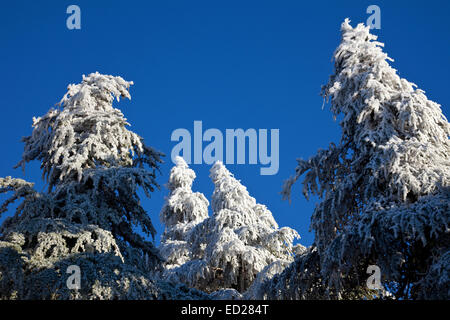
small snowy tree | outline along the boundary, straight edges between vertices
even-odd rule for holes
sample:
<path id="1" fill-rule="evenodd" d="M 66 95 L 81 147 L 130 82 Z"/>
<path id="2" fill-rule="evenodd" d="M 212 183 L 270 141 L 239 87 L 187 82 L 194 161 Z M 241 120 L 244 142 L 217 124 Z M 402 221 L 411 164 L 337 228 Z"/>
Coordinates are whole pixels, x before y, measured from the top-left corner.
<path id="1" fill-rule="evenodd" d="M 212 168 L 210 176 L 215 186 L 212 201 L 213 216 L 204 225 L 214 232 L 208 232 L 205 237 L 207 245 L 205 255 L 209 265 L 222 272 L 224 287 L 233 287 L 242 293 L 248 289 L 259 273 L 272 264 L 285 266 L 293 260 L 294 255 L 304 249 L 301 245 L 293 246 L 294 239 L 300 238 L 296 231 L 287 227 L 279 228 L 271 213 L 266 206 L 256 203 L 255 199 L 249 195 L 247 190 L 225 167 L 219 160 Z"/>
<path id="2" fill-rule="evenodd" d="M 92 73 L 79 84 L 70 86 L 58 109 L 52 109 L 44 116 L 33 120 L 33 132 L 31 136 L 24 138 L 25 149 L 20 166 L 31 160 L 39 160 L 49 187 L 48 193 L 36 192 L 31 184 L 20 179 L 0 178 L 0 193 L 11 192 L 15 193 L 0 208 L 0 213 L 4 212 L 9 204 L 19 198 L 23 199 L 14 216 L 7 218 L 0 229 L 0 299 L 138 299 L 206 297 L 200 293 L 184 289 L 185 294 L 176 292 L 177 286 L 167 283 L 158 283 L 149 277 L 149 273 L 159 266 L 160 257 L 153 243 L 135 231 L 140 228 L 148 236 L 156 234 L 151 221 L 141 204 L 137 192 L 140 186 L 148 196 L 157 186 L 155 179 L 161 154 L 144 144 L 143 139 L 126 128 L 128 124 L 120 111 L 112 107 L 113 98 L 130 97 L 128 90 L 132 83 L 116 77 Z M 81 289 L 72 291 L 65 285 L 69 275 L 65 272 L 70 265 L 77 265 L 81 271 Z"/>
<path id="3" fill-rule="evenodd" d="M 192 260 L 181 267 L 186 273 L 191 275 L 189 285 L 208 292 L 232 288 L 243 294 L 253 284 L 251 291 L 246 297 L 254 298 L 259 288 L 259 283 L 253 283 L 260 272 L 264 270 L 269 274 L 279 271 L 293 260 L 294 254 L 304 249 L 301 245 L 293 246 L 294 239 L 299 237 L 296 231 L 287 227 L 279 229 L 271 213 L 264 205 L 258 204 L 254 198 L 250 196 L 247 190 L 225 167 L 221 162 L 216 162 L 211 169 L 211 177 L 215 187 L 212 199 L 213 215 L 193 228 L 190 234 L 192 255 L 202 259 Z M 262 283 L 266 278 L 262 275 L 259 279 Z M 271 264 L 279 266 L 266 269 Z M 228 296 L 232 295 L 230 290 Z M 216 295 L 221 296 L 222 292 Z"/>
<path id="4" fill-rule="evenodd" d="M 276 273 L 280 272 L 293 260 L 294 254 L 303 252 L 305 248 L 300 245 L 293 246 L 294 239 L 299 237 L 296 231 L 289 228 L 279 229 L 270 211 L 263 205 L 257 204 L 255 199 L 251 197 L 245 187 L 239 183 L 220 161 L 211 168 L 211 175 L 215 188 L 212 199 L 213 215 L 208 217 L 208 202 L 202 194 L 192 192 L 191 188 L 195 175 L 182 158 L 177 158 L 176 165 L 171 172 L 168 185 L 170 192 L 161 213 L 161 220 L 166 226 L 160 247 L 161 254 L 167 260 L 163 278 L 172 282 L 180 282 L 197 289 L 211 293 L 212 299 L 240 299 L 244 297 L 250 299 L 261 298 L 263 293 L 260 289 L 262 284 Z"/>
<path id="5" fill-rule="evenodd" d="M 176 161 L 176 166 L 172 168 L 167 186 L 169 190 L 169 194 L 163 207 L 160 214 L 160 220 L 166 227 L 161 239 L 161 244 L 159 248 L 162 256 L 165 260 L 166 267 L 169 272 L 173 268 L 181 265 L 188 261 L 197 258 L 192 255 L 191 246 L 189 242 L 190 234 L 191 230 L 199 223 L 208 217 L 208 210 L 209 202 L 202 193 L 192 191 L 192 185 L 195 178 L 195 172 L 189 168 L 183 158 L 177 156 Z"/>
<path id="6" fill-rule="evenodd" d="M 450 207 L 450 126 L 437 103 L 428 100 L 423 91 L 408 81 L 399 77 L 387 61 L 392 60 L 382 50 L 383 45 L 369 31 L 369 27 L 360 24 L 353 29 L 347 19 L 342 25 L 342 42 L 334 53 L 335 71 L 322 92 L 324 97 L 331 100 L 331 112 L 341 119 L 342 137 L 339 145 L 331 144 L 329 150 L 319 150 L 318 154 L 306 161 L 299 158 L 295 176 L 288 180 L 283 189 L 285 197 L 289 197 L 292 184 L 304 175 L 303 192 L 305 196 L 318 195 L 321 199 L 313 214 L 311 227 L 315 232 L 315 248 L 311 255 L 300 258 L 296 263 L 303 266 L 307 262 L 314 262 L 321 275 L 312 277 L 318 280 L 311 284 L 303 279 L 295 284 L 287 279 L 299 279 L 303 277 L 285 274 L 275 282 L 297 287 L 297 293 L 290 296 L 303 296 L 314 287 L 327 288 L 321 291 L 329 297 L 351 297 L 358 289 L 362 295 L 373 294 L 362 289 L 368 276 L 366 272 L 367 265 L 379 265 L 386 288 L 400 298 L 448 298 L 450 285 L 449 237 Z M 304 272 L 294 266 L 291 271 Z"/>

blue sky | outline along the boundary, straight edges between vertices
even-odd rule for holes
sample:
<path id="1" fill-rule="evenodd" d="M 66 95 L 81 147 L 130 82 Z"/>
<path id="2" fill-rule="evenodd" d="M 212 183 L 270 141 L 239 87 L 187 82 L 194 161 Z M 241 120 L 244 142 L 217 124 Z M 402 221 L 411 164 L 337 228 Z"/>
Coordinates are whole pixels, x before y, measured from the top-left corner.
<path id="1" fill-rule="evenodd" d="M 381 30 L 375 31 L 401 76 L 417 84 L 433 100 L 441 104 L 445 115 L 450 116 L 450 101 L 447 76 L 450 72 L 450 30 L 448 19 L 449 1 L 313 1 L 307 4 L 301 1 L 10 1 L 1 5 L 0 18 L 0 69 L 3 75 L 0 82 L 2 124 L 0 128 L 1 141 L 0 176 L 16 176 L 35 182 L 39 191 L 43 185 L 38 163 L 28 165 L 25 174 L 12 168 L 20 159 L 23 148 L 20 138 L 30 134 L 32 117 L 44 115 L 65 93 L 68 84 L 80 82 L 82 75 L 97 71 L 106 74 L 119 75 L 136 83 L 131 89 L 132 100 L 117 104 L 132 125 L 131 129 L 141 135 L 146 143 L 167 154 L 158 182 L 163 186 L 167 181 L 171 165 L 170 154 L 175 142 L 170 141 L 171 132 L 180 127 L 193 132 L 193 120 L 202 120 L 204 128 L 230 129 L 241 128 L 280 129 L 280 167 L 277 175 L 263 176 L 259 173 L 260 165 L 228 165 L 229 169 L 241 180 L 258 202 L 267 205 L 280 225 L 294 227 L 302 237 L 301 242 L 308 245 L 313 242 L 313 234 L 309 232 L 310 217 L 317 199 L 305 200 L 301 194 L 301 185 L 295 186 L 292 204 L 282 200 L 279 194 L 283 181 L 294 172 L 297 157 L 308 158 L 320 148 L 326 148 L 331 141 L 339 141 L 340 129 L 326 106 L 322 111 L 321 85 L 325 84 L 333 70 L 332 55 L 340 39 L 339 25 L 348 16 L 354 25 L 367 20 L 366 8 L 373 3 L 381 7 Z M 158 215 L 168 191 L 163 187 L 143 202 L 157 228 L 159 241 L 162 229 Z M 208 177 L 209 165 L 191 165 L 198 177 L 193 188 L 210 198 L 214 187 Z M 81 30 L 67 30 L 66 25 L 66 7 L 76 3 L 81 9 Z"/>

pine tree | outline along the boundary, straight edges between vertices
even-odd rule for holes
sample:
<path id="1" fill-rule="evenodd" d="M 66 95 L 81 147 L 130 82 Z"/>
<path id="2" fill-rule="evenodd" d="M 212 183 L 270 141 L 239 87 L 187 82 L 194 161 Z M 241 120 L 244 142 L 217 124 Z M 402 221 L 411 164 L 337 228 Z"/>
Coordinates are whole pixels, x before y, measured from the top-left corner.
<path id="1" fill-rule="evenodd" d="M 35 192 L 32 184 L 20 179 L 0 178 L 0 192 L 15 192 L 2 206 L 0 212 L 6 211 L 8 205 L 19 198 L 23 199 L 14 216 L 7 218 L 0 229 L 0 299 L 137 299 L 206 297 L 201 293 L 184 289 L 176 293 L 180 286 L 152 279 L 149 275 L 160 266 L 161 257 L 152 243 L 135 230 L 140 229 L 148 236 L 154 236 L 155 230 L 148 215 L 140 203 L 138 188 L 142 188 L 148 197 L 158 186 L 155 180 L 162 154 L 145 145 L 143 139 L 126 128 L 128 124 L 122 113 L 112 106 L 114 98 L 130 98 L 128 90 L 132 83 L 116 77 L 92 73 L 79 84 L 69 86 L 67 93 L 60 102 L 60 108 L 52 109 L 44 116 L 33 120 L 33 134 L 23 139 L 26 145 L 20 166 L 32 160 L 40 160 L 44 178 L 48 183 L 48 192 Z M 79 266 L 81 273 L 81 289 L 69 289 L 66 283 L 70 274 L 65 273 L 70 265 Z"/>
<path id="2" fill-rule="evenodd" d="M 357 292 L 363 295 L 374 294 L 363 289 L 367 278 L 366 268 L 370 265 L 380 266 L 384 287 L 398 298 L 448 298 L 450 285 L 449 235 L 450 207 L 450 126 L 438 104 L 427 99 L 424 92 L 408 81 L 400 77 L 387 61 L 393 61 L 382 50 L 383 44 L 376 41 L 377 37 L 369 33 L 369 27 L 360 24 L 353 29 L 346 19 L 342 26 L 342 42 L 334 53 L 335 70 L 328 83 L 322 90 L 323 97 L 331 101 L 331 110 L 335 118 L 339 118 L 343 136 L 338 145 L 333 144 L 326 150 L 321 150 L 308 160 L 299 159 L 295 176 L 286 181 L 283 191 L 285 198 L 289 197 L 292 185 L 303 175 L 303 192 L 305 196 L 316 195 L 321 199 L 313 214 L 311 227 L 315 232 L 314 250 L 310 254 L 300 258 L 292 268 L 273 282 L 293 285 L 289 278 L 299 280 L 303 275 L 288 274 L 294 270 L 301 273 L 300 266 L 310 261 L 321 274 L 309 277 L 317 280 L 310 283 L 304 279 L 298 282 L 295 293 L 290 296 L 304 296 L 314 287 L 328 297 L 337 298 L 350 297 Z"/>
<path id="3" fill-rule="evenodd" d="M 159 248 L 162 256 L 165 259 L 167 271 L 175 267 L 177 267 L 192 259 L 197 258 L 192 255 L 189 241 L 191 230 L 198 224 L 208 217 L 208 210 L 209 202 L 202 193 L 192 191 L 192 185 L 196 176 L 194 171 L 189 168 L 183 158 L 177 156 L 176 161 L 176 166 L 172 168 L 167 186 L 169 190 L 169 195 L 160 213 L 160 220 L 166 227 L 161 239 L 161 244 Z"/>
<path id="4" fill-rule="evenodd" d="M 171 172 L 168 185 L 170 193 L 161 212 L 161 220 L 166 226 L 160 247 L 162 255 L 167 260 L 163 278 L 168 281 L 183 283 L 190 287 L 210 293 L 212 299 L 249 299 L 262 298 L 261 285 L 275 274 L 280 272 L 292 261 L 295 254 L 303 252 L 305 248 L 300 245 L 293 246 L 294 239 L 299 237 L 296 231 L 289 228 L 279 228 L 270 211 L 263 205 L 257 204 L 255 199 L 250 196 L 247 190 L 219 161 L 211 169 L 211 175 L 215 188 L 212 198 L 213 215 L 208 217 L 208 202 L 202 194 L 192 192 L 191 188 L 195 174 L 181 158 L 177 158 L 176 165 Z"/>
<path id="5" fill-rule="evenodd" d="M 224 288 L 232 288 L 241 293 L 245 293 L 253 283 L 252 291 L 247 297 L 252 298 L 258 290 L 258 283 L 254 283 L 259 273 L 272 264 L 285 267 L 289 262 L 293 261 L 294 254 L 300 252 L 304 249 L 301 245 L 293 246 L 293 240 L 300 237 L 295 230 L 286 227 L 279 229 L 271 213 L 264 205 L 258 204 L 254 198 L 250 196 L 246 188 L 237 180 L 233 176 L 219 160 L 212 166 L 210 176 L 215 186 L 214 192 L 212 196 L 212 205 L 213 215 L 198 225 L 195 229 L 193 243 L 193 251 L 200 255 L 204 255 L 204 259 L 208 268 L 206 274 L 210 279 L 202 289 L 209 292 Z M 277 269 L 272 267 L 269 273 Z M 262 276 L 261 281 L 266 280 Z"/>

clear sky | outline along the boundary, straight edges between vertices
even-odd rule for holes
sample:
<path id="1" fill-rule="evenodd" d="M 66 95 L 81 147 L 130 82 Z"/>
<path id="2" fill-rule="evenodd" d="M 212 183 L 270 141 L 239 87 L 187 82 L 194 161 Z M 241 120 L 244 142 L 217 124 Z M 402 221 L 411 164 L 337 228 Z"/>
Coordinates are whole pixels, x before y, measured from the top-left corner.
<path id="1" fill-rule="evenodd" d="M 292 204 L 282 200 L 279 194 L 283 181 L 294 173 L 297 157 L 307 158 L 333 141 L 339 142 L 340 129 L 326 106 L 322 111 L 321 85 L 325 84 L 333 70 L 332 55 L 340 40 L 339 26 L 347 16 L 353 26 L 368 19 L 366 8 L 373 3 L 381 8 L 381 29 L 374 32 L 385 45 L 385 50 L 395 61 L 393 65 L 403 77 L 416 84 L 433 100 L 441 104 L 445 115 L 450 117 L 450 98 L 448 94 L 448 75 L 450 71 L 450 48 L 449 1 L 196 1 L 76 1 L 2 1 L 0 11 L 0 52 L 1 136 L 0 176 L 17 176 L 36 183 L 39 191 L 43 185 L 38 163 L 28 165 L 25 174 L 12 168 L 20 159 L 23 148 L 20 138 L 30 134 L 32 117 L 44 115 L 65 93 L 68 84 L 81 82 L 82 75 L 94 72 L 121 76 L 136 83 L 131 88 L 132 100 L 116 104 L 132 125 L 131 129 L 143 137 L 147 144 L 167 154 L 158 180 L 163 188 L 142 202 L 157 228 L 157 242 L 162 230 L 158 215 L 168 191 L 164 187 L 172 166 L 170 154 L 175 143 L 169 139 L 176 128 L 187 128 L 192 134 L 194 120 L 202 120 L 204 129 L 216 128 L 222 131 L 239 128 L 280 129 L 280 166 L 277 175 L 260 176 L 260 165 L 231 165 L 227 166 L 259 202 L 268 206 L 280 226 L 290 226 L 300 232 L 302 244 L 311 245 L 314 236 L 309 231 L 310 217 L 317 199 L 305 200 L 301 194 L 301 184 L 295 186 Z M 191 165 L 197 175 L 193 190 L 203 192 L 209 200 L 214 188 L 209 178 L 209 165 Z M 81 8 L 81 30 L 69 30 L 66 26 L 66 8 L 73 3 Z"/>

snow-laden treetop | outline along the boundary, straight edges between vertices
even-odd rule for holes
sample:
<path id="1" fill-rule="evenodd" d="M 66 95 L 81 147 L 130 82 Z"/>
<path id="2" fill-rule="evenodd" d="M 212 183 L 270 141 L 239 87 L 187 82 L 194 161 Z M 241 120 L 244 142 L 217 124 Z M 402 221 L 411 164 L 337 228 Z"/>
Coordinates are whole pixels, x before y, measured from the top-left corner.
<path id="1" fill-rule="evenodd" d="M 256 199 L 251 197 L 246 187 L 241 184 L 228 169 L 224 166 L 222 162 L 218 161 L 211 167 L 210 176 L 215 186 L 211 203 L 213 212 L 218 213 L 224 209 L 240 213 L 237 215 L 229 215 L 227 222 L 227 227 L 232 228 L 237 228 L 245 226 L 252 226 L 261 228 L 278 229 L 278 225 L 269 210 L 263 204 L 257 204 Z M 293 230 L 294 238 L 297 236 Z M 238 218 L 234 221 L 230 218 Z"/>
<path id="2" fill-rule="evenodd" d="M 344 115 L 341 124 L 343 130 L 342 145 L 348 144 L 356 153 L 352 165 L 364 164 L 365 169 L 369 169 L 373 176 L 368 178 L 364 192 L 368 196 L 379 193 L 379 190 L 373 190 L 375 179 L 382 183 L 385 195 L 400 200 L 405 200 L 408 194 L 415 197 L 434 191 L 438 185 L 449 185 L 450 125 L 443 114 L 439 104 L 427 99 L 423 90 L 415 89 L 416 85 L 398 76 L 397 72 L 389 65 L 388 61 L 394 61 L 382 50 L 383 44 L 374 40 L 378 37 L 370 33 L 370 27 L 360 24 L 353 29 L 347 18 L 342 25 L 342 42 L 334 53 L 335 65 L 335 73 L 323 90 L 324 96 L 331 99 L 331 109 L 335 116 Z M 372 156 L 367 164 L 362 157 Z M 361 175 L 368 170 L 359 170 Z"/>
<path id="3" fill-rule="evenodd" d="M 169 180 L 166 186 L 170 192 L 160 213 L 160 221 L 166 225 L 162 240 L 163 242 L 167 239 L 178 240 L 186 240 L 186 235 L 191 228 L 208 217 L 208 209 L 209 203 L 202 193 L 194 193 L 191 188 L 196 175 L 194 171 L 190 169 L 182 157 L 176 157 L 176 165 L 171 170 Z"/>
<path id="4" fill-rule="evenodd" d="M 190 169 L 185 161 L 182 157 L 176 156 L 175 161 L 176 166 L 171 169 L 169 180 L 167 187 L 170 191 L 174 191 L 178 188 L 181 188 L 190 190 L 192 186 L 193 182 L 196 177 L 195 172 L 191 169 Z"/>
<path id="5" fill-rule="evenodd" d="M 82 83 L 68 85 L 68 91 L 59 103 L 62 108 L 50 109 L 46 115 L 33 119 L 33 132 L 31 136 L 24 138 L 25 148 L 22 161 L 17 164 L 24 166 L 26 162 L 36 159 L 42 161 L 43 176 L 46 176 L 51 187 L 66 179 L 82 179 L 83 170 L 91 168 L 104 167 L 122 167 L 141 166 L 145 163 L 154 168 L 159 158 L 159 154 L 151 148 L 145 146 L 141 137 L 127 129 L 128 124 L 121 111 L 111 106 L 115 97 L 119 101 L 120 97 L 131 99 L 128 89 L 133 82 L 129 82 L 118 76 L 103 75 L 96 72 L 83 77 Z"/>
<path id="6" fill-rule="evenodd" d="M 342 137 L 339 146 L 332 144 L 328 150 L 319 150 L 319 153 L 308 161 L 300 160 L 296 172 L 296 176 L 287 181 L 284 190 L 285 197 L 289 195 L 291 186 L 305 171 L 304 190 L 305 196 L 310 193 L 321 195 L 332 193 L 341 198 L 349 190 L 354 189 L 359 202 L 365 202 L 372 198 L 383 199 L 387 202 L 414 199 L 422 195 L 434 192 L 438 186 L 450 186 L 450 144 L 449 140 L 450 125 L 443 114 L 439 104 L 427 99 L 423 91 L 414 84 L 400 77 L 387 61 L 394 61 L 382 50 L 383 44 L 377 41 L 377 36 L 370 34 L 370 28 L 360 24 L 352 29 L 347 18 L 342 25 L 342 41 L 334 54 L 335 70 L 327 85 L 322 88 L 322 94 L 327 100 L 331 100 L 331 110 L 335 117 L 341 117 Z M 308 170 L 312 167 L 318 167 L 313 170 Z"/>

